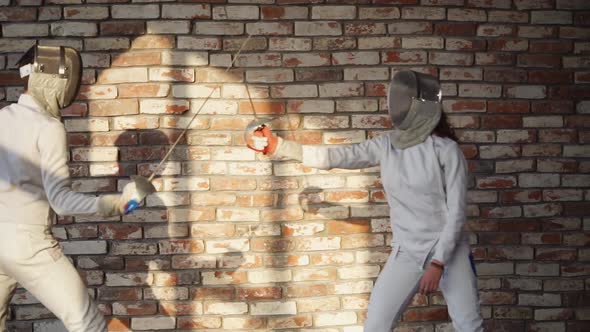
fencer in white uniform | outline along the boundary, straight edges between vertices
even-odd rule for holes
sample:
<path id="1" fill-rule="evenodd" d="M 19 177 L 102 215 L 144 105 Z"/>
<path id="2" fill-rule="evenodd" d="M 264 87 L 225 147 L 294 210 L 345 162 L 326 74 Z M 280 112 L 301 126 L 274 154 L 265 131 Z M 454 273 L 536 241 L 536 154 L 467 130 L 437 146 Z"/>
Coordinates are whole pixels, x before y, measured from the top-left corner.
<path id="1" fill-rule="evenodd" d="M 73 192 L 67 163 L 68 153 L 65 128 L 60 121 L 60 109 L 68 106 L 76 98 L 81 79 L 82 67 L 79 53 L 72 48 L 35 46 L 26 53 L 19 63 L 21 67 L 21 76 L 28 78 L 26 93 L 21 95 L 18 102 L 0 109 L 0 331 L 5 331 L 9 303 L 18 283 L 26 289 L 61 320 L 70 332 L 103 332 L 107 331 L 105 320 L 90 297 L 84 283 L 75 268 L 63 253 L 51 232 L 51 227 L 56 213 L 61 215 L 96 214 L 107 216 L 120 215 L 125 209 L 119 194 L 98 196 Z"/>
<path id="2" fill-rule="evenodd" d="M 263 127 L 253 133 L 251 147 L 264 152 L 274 158 L 300 160 L 304 165 L 328 170 L 332 168 L 355 169 L 380 166 L 381 179 L 390 209 L 390 216 L 394 238 L 393 249 L 375 284 L 370 300 L 364 332 L 390 332 L 413 297 L 417 292 L 428 293 L 440 288 L 447 303 L 450 316 L 455 330 L 459 332 L 482 332 L 483 328 L 475 272 L 473 268 L 467 236 L 464 230 L 466 215 L 467 168 L 465 159 L 442 115 L 440 86 L 435 77 L 405 70 L 393 75 L 388 94 L 389 113 L 395 129 L 362 143 L 341 147 L 330 147 L 303 145 L 282 139 L 271 133 L 268 127 Z"/>

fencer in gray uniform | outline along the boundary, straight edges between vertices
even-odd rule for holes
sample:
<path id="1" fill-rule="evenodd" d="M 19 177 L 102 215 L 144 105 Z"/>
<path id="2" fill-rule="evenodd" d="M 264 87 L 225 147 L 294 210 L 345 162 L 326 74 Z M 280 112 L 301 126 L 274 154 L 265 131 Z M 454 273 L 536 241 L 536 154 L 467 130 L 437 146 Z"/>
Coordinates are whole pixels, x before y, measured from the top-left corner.
<path id="1" fill-rule="evenodd" d="M 475 273 L 472 263 L 467 235 L 464 229 L 466 217 L 467 168 L 465 159 L 445 119 L 442 115 L 440 86 L 436 78 L 404 69 L 393 76 L 388 93 L 388 111 L 395 128 L 379 136 L 351 146 L 331 147 L 304 145 L 283 139 L 271 133 L 268 127 L 262 127 L 253 133 L 252 147 L 275 158 L 300 160 L 304 165 L 326 170 L 334 168 L 359 169 L 380 165 L 380 174 L 390 211 L 394 240 L 391 253 L 375 284 L 370 299 L 365 326 L 365 332 L 390 332 L 413 297 L 418 292 L 429 293 L 440 287 L 448 306 L 448 310 L 455 330 L 459 332 L 482 332 L 483 328 Z"/>
<path id="2" fill-rule="evenodd" d="M 123 212 L 124 204 L 118 194 L 98 196 L 80 193 L 72 191 L 68 165 L 68 152 L 64 125 L 60 121 L 60 110 L 70 105 L 76 96 L 80 85 L 82 70 L 80 55 L 75 49 L 64 47 L 33 46 L 19 62 L 21 76 L 28 79 L 26 90 L 15 103 L 0 109 L 0 331 L 5 331 L 9 303 L 18 282 L 61 320 L 70 332 L 103 332 L 107 330 L 104 318 L 90 297 L 87 288 L 74 267 L 62 251 L 51 232 L 51 227 L 55 219 L 55 212 L 62 215 L 97 214 L 104 216 L 116 216 Z"/>

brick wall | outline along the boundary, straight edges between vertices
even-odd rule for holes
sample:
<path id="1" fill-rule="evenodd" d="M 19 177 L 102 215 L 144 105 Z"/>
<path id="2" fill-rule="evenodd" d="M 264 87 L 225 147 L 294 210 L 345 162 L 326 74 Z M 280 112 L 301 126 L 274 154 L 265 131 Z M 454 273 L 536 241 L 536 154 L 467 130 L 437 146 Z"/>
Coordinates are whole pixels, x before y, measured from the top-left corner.
<path id="1" fill-rule="evenodd" d="M 398 69 L 409 68 L 437 75 L 443 83 L 445 108 L 470 165 L 469 224 L 478 273 L 483 315 L 490 331 L 590 331 L 590 147 L 590 1 L 580 0 L 217 0 L 186 2 L 139 0 L 1 0 L 0 96 L 6 103 L 15 101 L 22 90 L 13 63 L 33 43 L 70 45 L 83 51 L 84 83 L 77 103 L 63 112 L 69 135 L 74 186 L 78 191 L 106 193 L 120 190 L 131 174 L 149 175 L 207 96 L 213 94 L 155 183 L 159 192 L 147 199 L 147 207 L 121 219 L 62 218 L 54 230 L 110 321 L 111 331 L 172 330 L 262 330 L 360 332 L 371 287 L 388 254 L 391 236 L 385 200 L 376 169 L 323 172 L 291 162 L 271 162 L 244 147 L 242 130 L 255 114 L 283 116 L 272 125 L 282 136 L 309 144 L 345 144 L 363 141 L 390 127 L 384 98 L 388 79 Z M 416 296 L 398 331 L 452 332 L 442 295 Z M 50 313 L 23 289 L 13 298 L 11 331 L 60 331 Z M 223 72 L 248 35 L 253 36 L 230 72 Z M 247 81 L 254 107 L 248 101 Z"/>

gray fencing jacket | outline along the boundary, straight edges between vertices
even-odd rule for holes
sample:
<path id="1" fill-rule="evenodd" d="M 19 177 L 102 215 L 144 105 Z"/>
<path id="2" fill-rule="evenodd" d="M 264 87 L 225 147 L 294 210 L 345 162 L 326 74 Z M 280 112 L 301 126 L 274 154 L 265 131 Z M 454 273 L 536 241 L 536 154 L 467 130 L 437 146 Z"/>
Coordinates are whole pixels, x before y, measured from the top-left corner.
<path id="1" fill-rule="evenodd" d="M 301 146 L 296 143 L 280 139 L 274 157 L 285 157 L 299 159 L 307 166 L 323 169 L 339 168 L 346 169 L 356 169 L 380 166 L 381 178 L 390 208 L 390 214 L 394 239 L 394 250 L 400 247 L 414 258 L 422 266 L 430 256 L 446 265 L 458 244 L 467 244 L 467 236 L 463 230 L 466 218 L 467 167 L 465 159 L 458 145 L 453 140 L 432 135 L 423 142 L 408 148 L 400 149 L 393 147 L 391 143 L 391 132 L 363 142 L 345 147 Z"/>
<path id="2" fill-rule="evenodd" d="M 14 223 L 48 225 L 52 223 L 53 215 L 52 209 L 60 215 L 83 214 L 93 214 L 99 212 L 99 198 L 94 196 L 72 191 L 68 165 L 68 155 L 65 128 L 59 120 L 46 113 L 30 95 L 22 94 L 17 103 L 0 109 L 0 223 Z"/>

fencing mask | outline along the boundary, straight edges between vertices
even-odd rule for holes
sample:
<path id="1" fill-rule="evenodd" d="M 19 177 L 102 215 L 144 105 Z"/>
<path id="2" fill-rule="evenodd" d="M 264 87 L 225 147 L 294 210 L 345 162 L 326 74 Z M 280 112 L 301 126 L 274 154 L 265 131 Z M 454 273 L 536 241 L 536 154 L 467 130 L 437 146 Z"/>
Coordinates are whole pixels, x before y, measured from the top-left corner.
<path id="1" fill-rule="evenodd" d="M 410 147 L 423 142 L 432 132 L 439 122 L 441 115 L 441 96 L 442 94 L 438 80 L 432 76 L 408 70 L 402 70 L 395 74 L 390 83 L 387 97 L 388 103 L 389 114 L 394 125 L 394 130 L 390 132 L 391 143 L 396 148 L 402 149 Z"/>
<path id="2" fill-rule="evenodd" d="M 82 61 L 79 53 L 75 48 L 60 46 L 41 46 L 35 45 L 29 49 L 17 63 L 22 77 L 29 76 L 27 87 L 27 93 L 34 97 L 37 102 L 49 113 L 56 118 L 60 118 L 60 110 L 71 105 L 78 93 L 81 84 L 82 68 Z"/>

